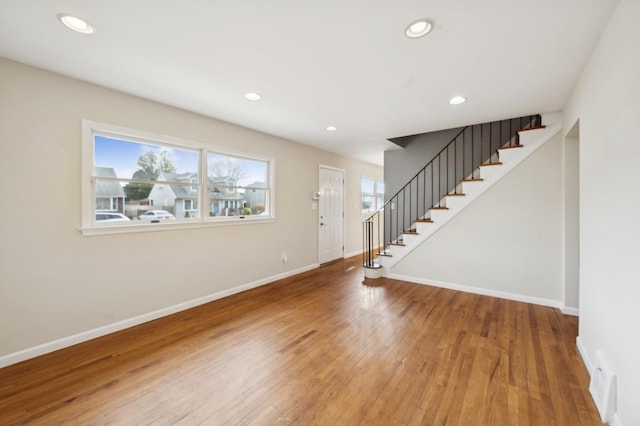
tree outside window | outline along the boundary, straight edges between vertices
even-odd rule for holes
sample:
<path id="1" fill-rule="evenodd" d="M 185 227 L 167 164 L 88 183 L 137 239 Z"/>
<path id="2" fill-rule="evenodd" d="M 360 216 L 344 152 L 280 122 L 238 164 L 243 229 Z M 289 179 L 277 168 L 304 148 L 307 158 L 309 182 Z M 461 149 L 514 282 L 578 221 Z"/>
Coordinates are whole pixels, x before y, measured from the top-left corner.
<path id="1" fill-rule="evenodd" d="M 83 231 L 98 227 L 111 228 L 133 227 L 144 224 L 149 225 L 170 221 L 174 224 L 197 221 L 210 222 L 247 218 L 266 219 L 272 218 L 272 178 L 274 160 L 250 157 L 245 154 L 222 153 L 202 144 L 154 135 L 85 120 L 83 124 Z M 98 219 L 97 211 L 113 211 L 127 217 L 116 223 Z M 154 221 L 146 220 L 150 215 L 160 218 Z"/>

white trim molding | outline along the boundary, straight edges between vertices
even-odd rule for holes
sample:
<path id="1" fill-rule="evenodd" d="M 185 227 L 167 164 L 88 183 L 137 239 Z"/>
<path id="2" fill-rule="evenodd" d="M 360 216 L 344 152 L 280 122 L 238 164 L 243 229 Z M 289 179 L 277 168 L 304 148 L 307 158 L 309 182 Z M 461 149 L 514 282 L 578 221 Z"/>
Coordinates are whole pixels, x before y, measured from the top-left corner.
<path id="1" fill-rule="evenodd" d="M 410 282 L 418 284 L 427 285 L 459 291 L 476 294 L 500 298 L 510 300 L 556 308 L 562 311 L 564 307 L 560 301 L 513 293 L 506 292 L 459 284 L 419 278 L 397 274 L 387 274 L 388 278 Z"/>
<path id="2" fill-rule="evenodd" d="M 570 307 L 564 305 L 560 308 L 563 313 L 563 314 L 568 315 L 575 316 L 579 316 L 579 310 L 578 308 Z"/>
<path id="3" fill-rule="evenodd" d="M 295 270 L 289 271 L 241 285 L 205 296 L 130 318 L 65 337 L 6 355 L 0 356 L 0 368 L 1 368 L 80 343 L 138 325 L 226 297 L 244 291 L 268 284 L 281 279 L 318 268 L 320 265 L 316 263 Z"/>
<path id="4" fill-rule="evenodd" d="M 576 339 L 576 345 L 583 361 L 590 375 L 592 374 L 593 368 L 592 363 L 588 355 L 580 337 L 581 336 L 577 336 Z"/>

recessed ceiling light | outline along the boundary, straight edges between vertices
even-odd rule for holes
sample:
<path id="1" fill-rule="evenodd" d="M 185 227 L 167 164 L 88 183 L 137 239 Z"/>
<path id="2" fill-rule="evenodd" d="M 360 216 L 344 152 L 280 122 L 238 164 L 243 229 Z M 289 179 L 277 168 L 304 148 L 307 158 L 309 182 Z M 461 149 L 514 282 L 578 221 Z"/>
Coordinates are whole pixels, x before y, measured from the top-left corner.
<path id="1" fill-rule="evenodd" d="M 261 99 L 261 95 L 257 93 L 253 92 L 249 92 L 244 95 L 246 99 L 253 101 L 256 101 Z"/>
<path id="2" fill-rule="evenodd" d="M 410 38 L 416 38 L 423 37 L 431 31 L 432 27 L 431 22 L 425 19 L 420 19 L 409 24 L 405 31 L 405 35 Z"/>
<path id="3" fill-rule="evenodd" d="M 339 130 L 338 129 L 338 127 L 334 126 L 328 126 L 326 129 L 326 130 L 331 132 Z"/>
<path id="4" fill-rule="evenodd" d="M 456 105 L 464 103 L 466 100 L 466 98 L 462 96 L 455 96 L 449 100 L 449 104 L 454 105 Z"/>
<path id="5" fill-rule="evenodd" d="M 85 34 L 91 34 L 96 31 L 95 27 L 89 22 L 81 18 L 71 15 L 62 13 L 57 15 L 58 20 L 64 25 L 68 28 L 74 31 Z"/>

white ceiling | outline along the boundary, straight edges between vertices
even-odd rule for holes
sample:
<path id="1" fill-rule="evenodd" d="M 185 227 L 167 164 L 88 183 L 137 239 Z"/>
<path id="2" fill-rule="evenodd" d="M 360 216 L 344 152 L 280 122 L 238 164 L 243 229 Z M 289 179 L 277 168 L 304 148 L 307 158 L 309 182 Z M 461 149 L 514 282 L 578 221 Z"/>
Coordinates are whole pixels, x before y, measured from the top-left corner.
<path id="1" fill-rule="evenodd" d="M 384 150 L 396 147 L 386 139 L 516 116 L 560 110 L 618 0 L 315 0 L 0 0 L 0 56 L 307 144 L 381 165 Z M 59 23 L 55 16 L 63 11 L 90 20 L 98 30 L 91 36 L 71 32 Z M 406 25 L 419 18 L 429 18 L 435 25 L 428 37 L 412 40 L 403 36 Z M 451 107 L 447 100 L 458 93 L 469 98 L 465 104 Z M 242 96 L 251 90 L 262 94 L 262 101 L 250 102 Z M 340 127 L 337 132 L 325 131 L 330 124 Z"/>

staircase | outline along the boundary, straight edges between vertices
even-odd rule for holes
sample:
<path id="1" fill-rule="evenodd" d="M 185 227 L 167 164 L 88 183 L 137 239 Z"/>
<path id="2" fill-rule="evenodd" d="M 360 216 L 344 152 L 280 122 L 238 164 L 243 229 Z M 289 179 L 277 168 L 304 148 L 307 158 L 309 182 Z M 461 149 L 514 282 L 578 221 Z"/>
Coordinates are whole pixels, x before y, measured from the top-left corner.
<path id="1" fill-rule="evenodd" d="M 466 127 L 402 188 L 377 211 L 363 222 L 363 263 L 366 278 L 377 278 L 389 274 L 392 267 L 416 247 L 440 229 L 450 220 L 559 131 L 561 124 L 542 125 L 542 118 L 539 114 L 514 119 Z M 553 122 L 554 116 L 545 116 L 545 122 Z"/>

